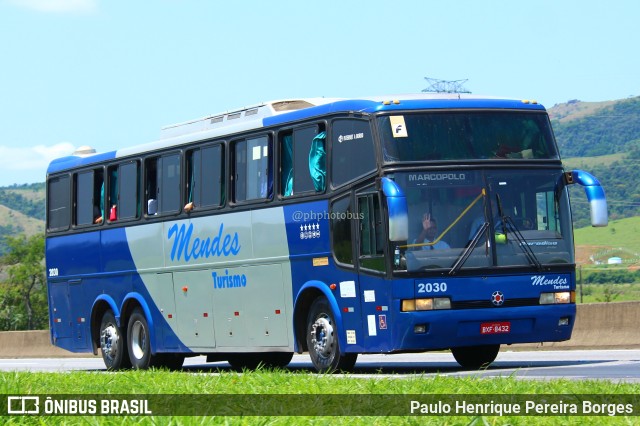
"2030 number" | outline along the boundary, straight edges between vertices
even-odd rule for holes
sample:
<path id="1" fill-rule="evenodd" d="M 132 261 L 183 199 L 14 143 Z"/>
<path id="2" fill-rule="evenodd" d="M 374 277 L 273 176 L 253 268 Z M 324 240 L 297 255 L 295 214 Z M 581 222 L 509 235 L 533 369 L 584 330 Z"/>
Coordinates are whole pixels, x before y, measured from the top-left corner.
<path id="1" fill-rule="evenodd" d="M 58 268 L 49 268 L 49 277 L 57 277 L 59 275 L 59 271 Z"/>
<path id="2" fill-rule="evenodd" d="M 446 282 L 436 283 L 418 283 L 418 293 L 427 293 L 442 292 L 446 292 L 447 290 L 447 284 Z"/>

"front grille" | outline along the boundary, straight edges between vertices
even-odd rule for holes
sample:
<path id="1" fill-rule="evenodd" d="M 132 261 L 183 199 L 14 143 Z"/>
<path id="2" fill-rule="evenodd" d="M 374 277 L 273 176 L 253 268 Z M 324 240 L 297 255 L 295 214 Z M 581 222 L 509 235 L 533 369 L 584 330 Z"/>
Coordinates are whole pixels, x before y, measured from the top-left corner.
<path id="1" fill-rule="evenodd" d="M 521 307 L 522 306 L 539 306 L 539 298 L 522 298 L 520 299 L 507 299 L 501 306 L 496 306 L 489 300 L 458 301 L 451 301 L 451 309 L 473 309 L 496 308 Z"/>

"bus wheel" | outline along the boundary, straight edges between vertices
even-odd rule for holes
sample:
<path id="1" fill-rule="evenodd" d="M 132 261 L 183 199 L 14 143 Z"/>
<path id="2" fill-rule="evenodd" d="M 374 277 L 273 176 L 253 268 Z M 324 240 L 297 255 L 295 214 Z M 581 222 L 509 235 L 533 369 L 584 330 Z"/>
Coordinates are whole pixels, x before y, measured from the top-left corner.
<path id="1" fill-rule="evenodd" d="M 150 334 L 147 320 L 144 314 L 140 308 L 136 308 L 132 313 L 129 320 L 127 334 L 128 349 L 129 355 L 133 368 L 138 369 L 146 369 L 154 365 L 155 357 L 151 354 L 150 339 Z"/>
<path id="2" fill-rule="evenodd" d="M 479 369 L 483 367 L 488 367 L 496 358 L 500 348 L 500 344 L 496 345 L 486 345 L 463 347 L 451 348 L 451 352 L 458 363 L 465 369 Z"/>
<path id="3" fill-rule="evenodd" d="M 130 367 L 131 365 L 126 349 L 126 344 L 124 336 L 120 328 L 117 324 L 113 312 L 109 310 L 104 313 L 101 321 L 100 330 L 100 346 L 103 360 L 108 370 L 116 370 Z"/>
<path id="4" fill-rule="evenodd" d="M 322 372 L 333 372 L 339 370 L 351 370 L 355 364 L 357 358 L 357 354 L 348 353 L 346 354 L 341 354 L 339 345 L 338 332 L 333 313 L 326 298 L 320 297 L 313 302 L 310 309 L 307 324 L 306 340 L 311 360 L 317 371 Z"/>

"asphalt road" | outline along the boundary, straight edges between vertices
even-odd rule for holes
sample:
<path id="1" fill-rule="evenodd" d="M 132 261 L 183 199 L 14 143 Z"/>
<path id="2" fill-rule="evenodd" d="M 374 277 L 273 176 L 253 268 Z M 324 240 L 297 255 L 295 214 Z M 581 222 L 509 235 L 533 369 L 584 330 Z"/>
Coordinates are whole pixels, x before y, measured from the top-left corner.
<path id="1" fill-rule="evenodd" d="M 499 352 L 496 360 L 488 369 L 479 371 L 465 371 L 456 363 L 451 354 L 447 352 L 412 354 L 382 355 L 360 355 L 351 377 L 361 377 L 408 376 L 417 374 L 429 376 L 460 376 L 505 377 L 512 376 L 522 379 L 547 380 L 561 378 L 576 380 L 590 379 L 640 383 L 640 350 L 581 350 L 559 351 L 510 351 Z M 0 359 L 0 371 L 37 371 L 56 372 L 79 371 L 106 371 L 100 357 L 93 358 L 40 358 Z M 207 363 L 205 357 L 195 357 L 186 359 L 183 369 L 186 372 L 203 372 L 213 374 L 231 370 L 227 362 Z M 295 355 L 288 368 L 293 371 L 313 371 L 308 355 Z"/>

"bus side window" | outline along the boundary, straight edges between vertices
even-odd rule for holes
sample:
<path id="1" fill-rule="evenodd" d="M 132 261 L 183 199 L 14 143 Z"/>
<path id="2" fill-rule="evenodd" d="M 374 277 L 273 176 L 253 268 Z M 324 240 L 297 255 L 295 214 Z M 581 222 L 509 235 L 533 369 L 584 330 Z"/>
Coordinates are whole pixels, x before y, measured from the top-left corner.
<path id="1" fill-rule="evenodd" d="M 93 218 L 94 216 L 93 224 L 100 224 L 104 222 L 105 215 L 104 204 L 104 173 L 103 169 L 98 169 L 100 170 L 96 170 L 94 177 L 93 199 Z"/>
<path id="2" fill-rule="evenodd" d="M 186 156 L 186 175 L 185 192 L 186 204 L 184 207 L 185 212 L 189 212 L 196 208 L 200 208 L 217 207 L 223 204 L 223 183 L 222 145 L 214 145 L 187 151 Z"/>
<path id="3" fill-rule="evenodd" d="M 255 138 L 239 141 L 234 144 L 234 201 L 237 202 L 260 199 L 268 199 L 272 197 L 273 187 L 273 180 L 271 160 L 271 144 L 267 135 Z"/>
<path id="4" fill-rule="evenodd" d="M 331 219 L 332 247 L 335 259 L 340 263 L 344 264 L 353 265 L 353 255 L 352 251 L 353 243 L 351 225 L 353 214 L 350 197 L 347 196 L 332 203 L 331 208 Z"/>
<path id="5" fill-rule="evenodd" d="M 156 157 L 145 160 L 145 204 L 147 207 L 147 215 L 156 215 L 158 212 L 158 197 L 159 195 L 157 177 L 157 171 L 159 159 Z"/>
<path id="6" fill-rule="evenodd" d="M 109 221 L 117 220 L 117 213 L 116 208 L 118 201 L 118 166 L 110 166 L 107 170 L 108 181 L 107 182 L 107 201 L 106 206 L 109 213 Z"/>
<path id="7" fill-rule="evenodd" d="M 174 213 L 180 211 L 181 203 L 181 194 L 180 187 L 181 175 L 180 166 L 181 158 L 179 153 L 162 156 L 160 164 L 161 175 L 159 175 L 159 200 L 158 207 L 161 213 Z"/>
<path id="8" fill-rule="evenodd" d="M 70 218 L 69 212 L 71 203 L 70 192 L 70 179 L 68 175 L 61 176 L 49 179 L 47 187 L 47 195 L 46 199 L 47 205 L 47 228 L 50 230 L 64 230 L 69 228 Z"/>
<path id="9" fill-rule="evenodd" d="M 376 170 L 376 161 L 374 145 L 369 122 L 363 120 L 351 119 L 337 119 L 333 121 L 331 142 L 332 144 L 332 152 L 331 169 L 332 185 L 335 187 L 340 186 Z"/>
<path id="10" fill-rule="evenodd" d="M 139 166 L 137 160 L 132 162 L 121 164 L 119 168 L 118 185 L 118 203 L 111 206 L 112 212 L 117 214 L 117 219 L 133 219 L 139 216 Z"/>
<path id="11" fill-rule="evenodd" d="M 319 132 L 321 126 L 308 126 L 284 134 L 281 138 L 281 166 L 280 170 L 281 190 L 283 196 L 313 192 L 325 192 L 326 165 L 325 132 Z"/>

